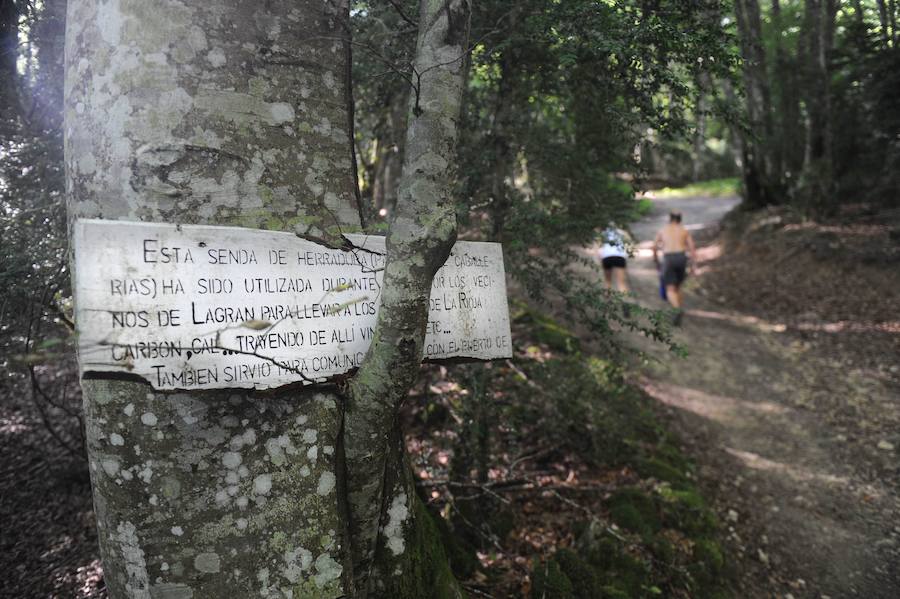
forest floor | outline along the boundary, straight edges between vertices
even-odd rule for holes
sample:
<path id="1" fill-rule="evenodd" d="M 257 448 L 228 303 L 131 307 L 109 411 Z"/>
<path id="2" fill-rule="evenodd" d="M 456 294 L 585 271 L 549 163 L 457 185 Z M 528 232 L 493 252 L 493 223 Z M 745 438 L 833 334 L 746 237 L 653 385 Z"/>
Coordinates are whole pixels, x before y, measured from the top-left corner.
<path id="1" fill-rule="evenodd" d="M 655 400 L 657 416 L 665 420 L 674 437 L 644 415 L 644 394 L 619 387 L 583 338 L 583 352 L 570 346 L 569 333 L 545 321 L 557 344 L 534 341 L 533 330 L 542 318 L 513 305 L 517 357 L 485 367 L 427 365 L 407 409 L 408 444 L 423 493 L 469 547 L 478 546 L 477 561 L 463 577 L 474 596 L 510 597 L 535 595 L 538 583 L 549 589 L 549 567 L 583 567 L 566 548 L 583 552 L 576 522 L 601 523 L 603 555 L 616 557 L 596 576 L 609 596 L 708 597 L 729 585 L 737 598 L 900 597 L 900 359 L 896 226 L 854 217 L 853 225 L 813 225 L 781 212 L 726 218 L 737 198 L 674 197 L 655 201 L 652 213 L 631 228 L 642 243 L 628 273 L 638 301 L 651 308 L 662 308 L 648 243 L 670 209 L 680 209 L 700 245 L 699 275 L 686 285 L 686 320 L 675 336 L 689 353 L 684 359 L 647 340 L 628 337 L 649 358 L 633 363 L 629 380 Z M 0 597 L 105 598 L 87 472 L 72 419 L 59 409 L 47 416 L 74 451 L 68 453 L 50 434 L 32 400 L 28 379 L 10 374 L 0 384 L 0 566 L 5 573 Z M 36 369 L 46 392 L 77 408 L 78 388 L 72 358 Z M 698 483 L 719 517 L 717 527 L 693 488 Z M 469 522 L 493 511 L 488 529 Z M 719 540 L 723 541 L 728 563 L 720 567 Z M 484 451 L 461 456 L 458 449 L 483 447 Z M 696 465 L 682 461 L 674 442 Z M 489 433 L 467 423 L 488 422 Z M 609 594 L 612 582 L 626 594 Z M 696 587 L 705 573 L 709 587 Z"/>
<path id="2" fill-rule="evenodd" d="M 853 217 L 853 224 L 815 225 L 785 213 L 727 217 L 724 232 L 719 219 L 737 203 L 737 198 L 688 198 L 657 199 L 652 213 L 631 228 L 640 242 L 638 256 L 629 263 L 629 279 L 639 301 L 650 307 L 662 307 L 649 241 L 672 209 L 680 210 L 699 243 L 698 275 L 686 285 L 685 322 L 675 336 L 690 354 L 682 359 L 645 340 L 635 341 L 652 359 L 636 366 L 640 386 L 657 401 L 687 453 L 699 466 L 699 476 L 727 529 L 727 541 L 739 575 L 739 597 L 842 598 L 846 597 L 893 598 L 900 596 L 900 333 L 897 223 Z"/>

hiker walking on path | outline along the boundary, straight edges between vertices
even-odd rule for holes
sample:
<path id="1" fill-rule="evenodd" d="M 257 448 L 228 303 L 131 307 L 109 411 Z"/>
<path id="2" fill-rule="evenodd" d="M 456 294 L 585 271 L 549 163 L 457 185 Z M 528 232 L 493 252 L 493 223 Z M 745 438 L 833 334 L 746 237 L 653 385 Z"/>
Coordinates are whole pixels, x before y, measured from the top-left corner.
<path id="1" fill-rule="evenodd" d="M 669 214 L 669 222 L 656 235 L 653 246 L 653 259 L 658 269 L 660 266 L 658 252 L 662 249 L 663 257 L 661 268 L 661 278 L 666 292 L 666 298 L 676 311 L 674 321 L 677 326 L 681 323 L 682 315 L 682 300 L 680 288 L 686 277 L 688 268 L 693 272 L 696 261 L 696 251 L 693 238 L 682 224 L 682 214 L 674 211 Z"/>
<path id="2" fill-rule="evenodd" d="M 625 234 L 617 228 L 610 226 L 605 229 L 601 235 L 603 244 L 600 250 L 600 254 L 606 287 L 612 289 L 614 279 L 617 289 L 622 293 L 630 293 L 626 277 L 626 270 L 628 253 L 626 249 Z"/>

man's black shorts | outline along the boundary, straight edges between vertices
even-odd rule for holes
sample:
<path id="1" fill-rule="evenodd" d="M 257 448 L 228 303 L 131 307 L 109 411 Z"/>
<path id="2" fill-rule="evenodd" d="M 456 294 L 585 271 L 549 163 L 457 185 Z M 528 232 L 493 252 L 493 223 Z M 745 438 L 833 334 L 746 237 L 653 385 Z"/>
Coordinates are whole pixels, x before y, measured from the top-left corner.
<path id="1" fill-rule="evenodd" d="M 662 280 L 665 285 L 680 285 L 686 279 L 687 257 L 684 252 L 677 252 L 675 253 L 668 253 L 664 254 L 663 261 Z"/>
<path id="2" fill-rule="evenodd" d="M 626 258 L 619 256 L 611 256 L 603 258 L 601 262 L 604 269 L 621 268 L 626 268 Z"/>

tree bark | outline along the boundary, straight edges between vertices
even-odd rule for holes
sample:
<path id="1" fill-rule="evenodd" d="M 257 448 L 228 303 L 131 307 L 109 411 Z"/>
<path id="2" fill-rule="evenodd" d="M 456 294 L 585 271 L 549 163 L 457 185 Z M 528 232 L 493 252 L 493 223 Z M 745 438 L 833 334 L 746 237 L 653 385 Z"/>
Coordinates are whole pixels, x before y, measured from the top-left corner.
<path id="1" fill-rule="evenodd" d="M 0 0 L 0 81 L 4 82 L 0 88 L 0 126 L 4 127 L 19 114 L 18 97 L 16 91 L 18 83 L 17 63 L 18 55 L 18 29 L 19 11 L 16 3 L 11 0 Z"/>
<path id="2" fill-rule="evenodd" d="M 744 178 L 748 203 L 752 208 L 780 202 L 781 173 L 776 171 L 773 155 L 773 135 L 771 97 L 767 76 L 765 55 L 762 43 L 762 31 L 759 5 L 757 0 L 735 0 L 735 13 L 743 61 L 744 84 L 748 118 L 752 139 L 745 138 L 744 149 Z"/>
<path id="3" fill-rule="evenodd" d="M 693 146 L 692 177 L 692 182 L 698 182 L 703 173 L 703 161 L 704 149 L 706 141 L 706 96 L 708 87 L 707 82 L 708 77 L 698 76 L 695 80 L 695 86 L 697 90 L 697 97 L 695 110 L 696 114 L 696 128 L 694 133 Z"/>
<path id="4" fill-rule="evenodd" d="M 895 0 L 888 0 L 888 4 L 889 20 L 891 28 L 891 43 L 895 48 L 898 40 L 897 21 L 896 23 L 897 15 L 897 10 Z"/>
<path id="5" fill-rule="evenodd" d="M 396 91 L 389 97 L 385 111 L 385 117 L 379 128 L 377 139 L 377 148 L 372 185 L 372 199 L 375 211 L 385 210 L 388 215 L 392 214 L 396 206 L 399 184 L 402 172 L 405 150 L 405 141 L 409 100 L 409 88 L 405 87 Z"/>
<path id="6" fill-rule="evenodd" d="M 490 177 L 491 200 L 489 208 L 492 222 L 491 239 L 498 242 L 502 240 L 508 214 L 513 204 L 515 192 L 509 184 L 513 177 L 515 154 L 510 134 L 512 114 L 514 110 L 513 85 L 512 81 L 514 65 L 511 48 L 504 50 L 500 63 L 500 71 L 494 110 L 494 117 L 489 139 L 492 147 L 492 158 L 493 162 Z M 514 8 L 507 17 L 510 28 L 514 27 L 519 11 Z"/>
<path id="7" fill-rule="evenodd" d="M 835 0 L 807 0 L 806 5 L 807 36 L 809 40 L 809 53 L 807 57 L 806 105 L 808 116 L 802 186 L 803 202 L 807 209 L 818 212 L 828 211 L 834 202 L 832 149 L 833 141 L 831 110 L 830 70 L 829 66 L 837 8 Z"/>
<path id="8" fill-rule="evenodd" d="M 890 30 L 888 12 L 885 0 L 876 0 L 879 16 L 879 20 L 881 28 L 880 32 L 883 45 L 886 49 L 889 45 L 890 35 Z"/>
<path id="9" fill-rule="evenodd" d="M 403 441 L 397 420 L 398 410 L 417 377 L 422 356 L 431 284 L 434 274 L 446 260 L 456 239 L 455 155 L 460 107 L 465 80 L 470 9 L 469 0 L 420 0 L 419 27 L 403 171 L 396 209 L 390 221 L 381 305 L 372 345 L 358 373 L 349 381 L 344 427 L 351 537 L 353 541 L 354 597 L 460 597 L 442 550 L 428 531 L 429 518 L 416 494 L 410 470 L 403 460 Z"/>
<path id="10" fill-rule="evenodd" d="M 340 243 L 342 233 L 359 229 L 350 151 L 344 39 L 349 6 L 342 0 L 248 3 L 219 0 L 176 2 L 169 0 L 70 0 L 68 7 L 65 96 L 67 197 L 70 220 L 78 217 L 230 225 L 290 231 Z M 106 583 L 113 599 L 260 597 L 337 597 L 345 595 L 342 573 L 345 551 L 336 481 L 341 471 L 336 461 L 341 419 L 339 397 L 332 389 L 288 390 L 262 394 L 242 390 L 160 393 L 139 382 L 83 380 L 88 453 Z"/>
<path id="11" fill-rule="evenodd" d="M 864 15 L 864 11 L 860 0 L 853 0 L 854 17 L 859 27 L 864 31 L 865 24 Z"/>

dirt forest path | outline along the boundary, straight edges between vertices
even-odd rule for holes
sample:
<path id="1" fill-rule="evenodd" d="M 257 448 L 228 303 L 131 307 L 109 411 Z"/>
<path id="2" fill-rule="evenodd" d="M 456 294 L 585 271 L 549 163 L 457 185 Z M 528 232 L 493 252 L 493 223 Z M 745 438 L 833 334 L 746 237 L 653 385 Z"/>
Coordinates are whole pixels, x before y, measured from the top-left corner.
<path id="1" fill-rule="evenodd" d="M 692 281 L 686 286 L 684 323 L 676 335 L 690 354 L 682 359 L 649 342 L 636 342 L 655 359 L 640 367 L 642 387 L 661 404 L 675 430 L 698 465 L 698 478 L 710 489 L 736 562 L 740 597 L 845 598 L 900 598 L 900 507 L 894 451 L 884 451 L 884 440 L 866 437 L 864 423 L 868 418 L 897 418 L 898 397 L 879 382 L 843 369 L 827 356 L 808 351 L 779 326 L 727 310 L 704 297 L 702 287 L 703 262 L 716 256 L 712 231 L 722 216 L 736 204 L 738 198 L 681 198 L 656 201 L 653 213 L 631 228 L 640 243 L 638 256 L 629 262 L 629 280 L 640 303 L 660 308 L 657 274 L 650 255 L 650 240 L 671 209 L 679 210 L 700 244 L 700 282 Z M 831 426 L 830 409 L 846 403 L 860 409 L 860 431 L 850 435 Z"/>

